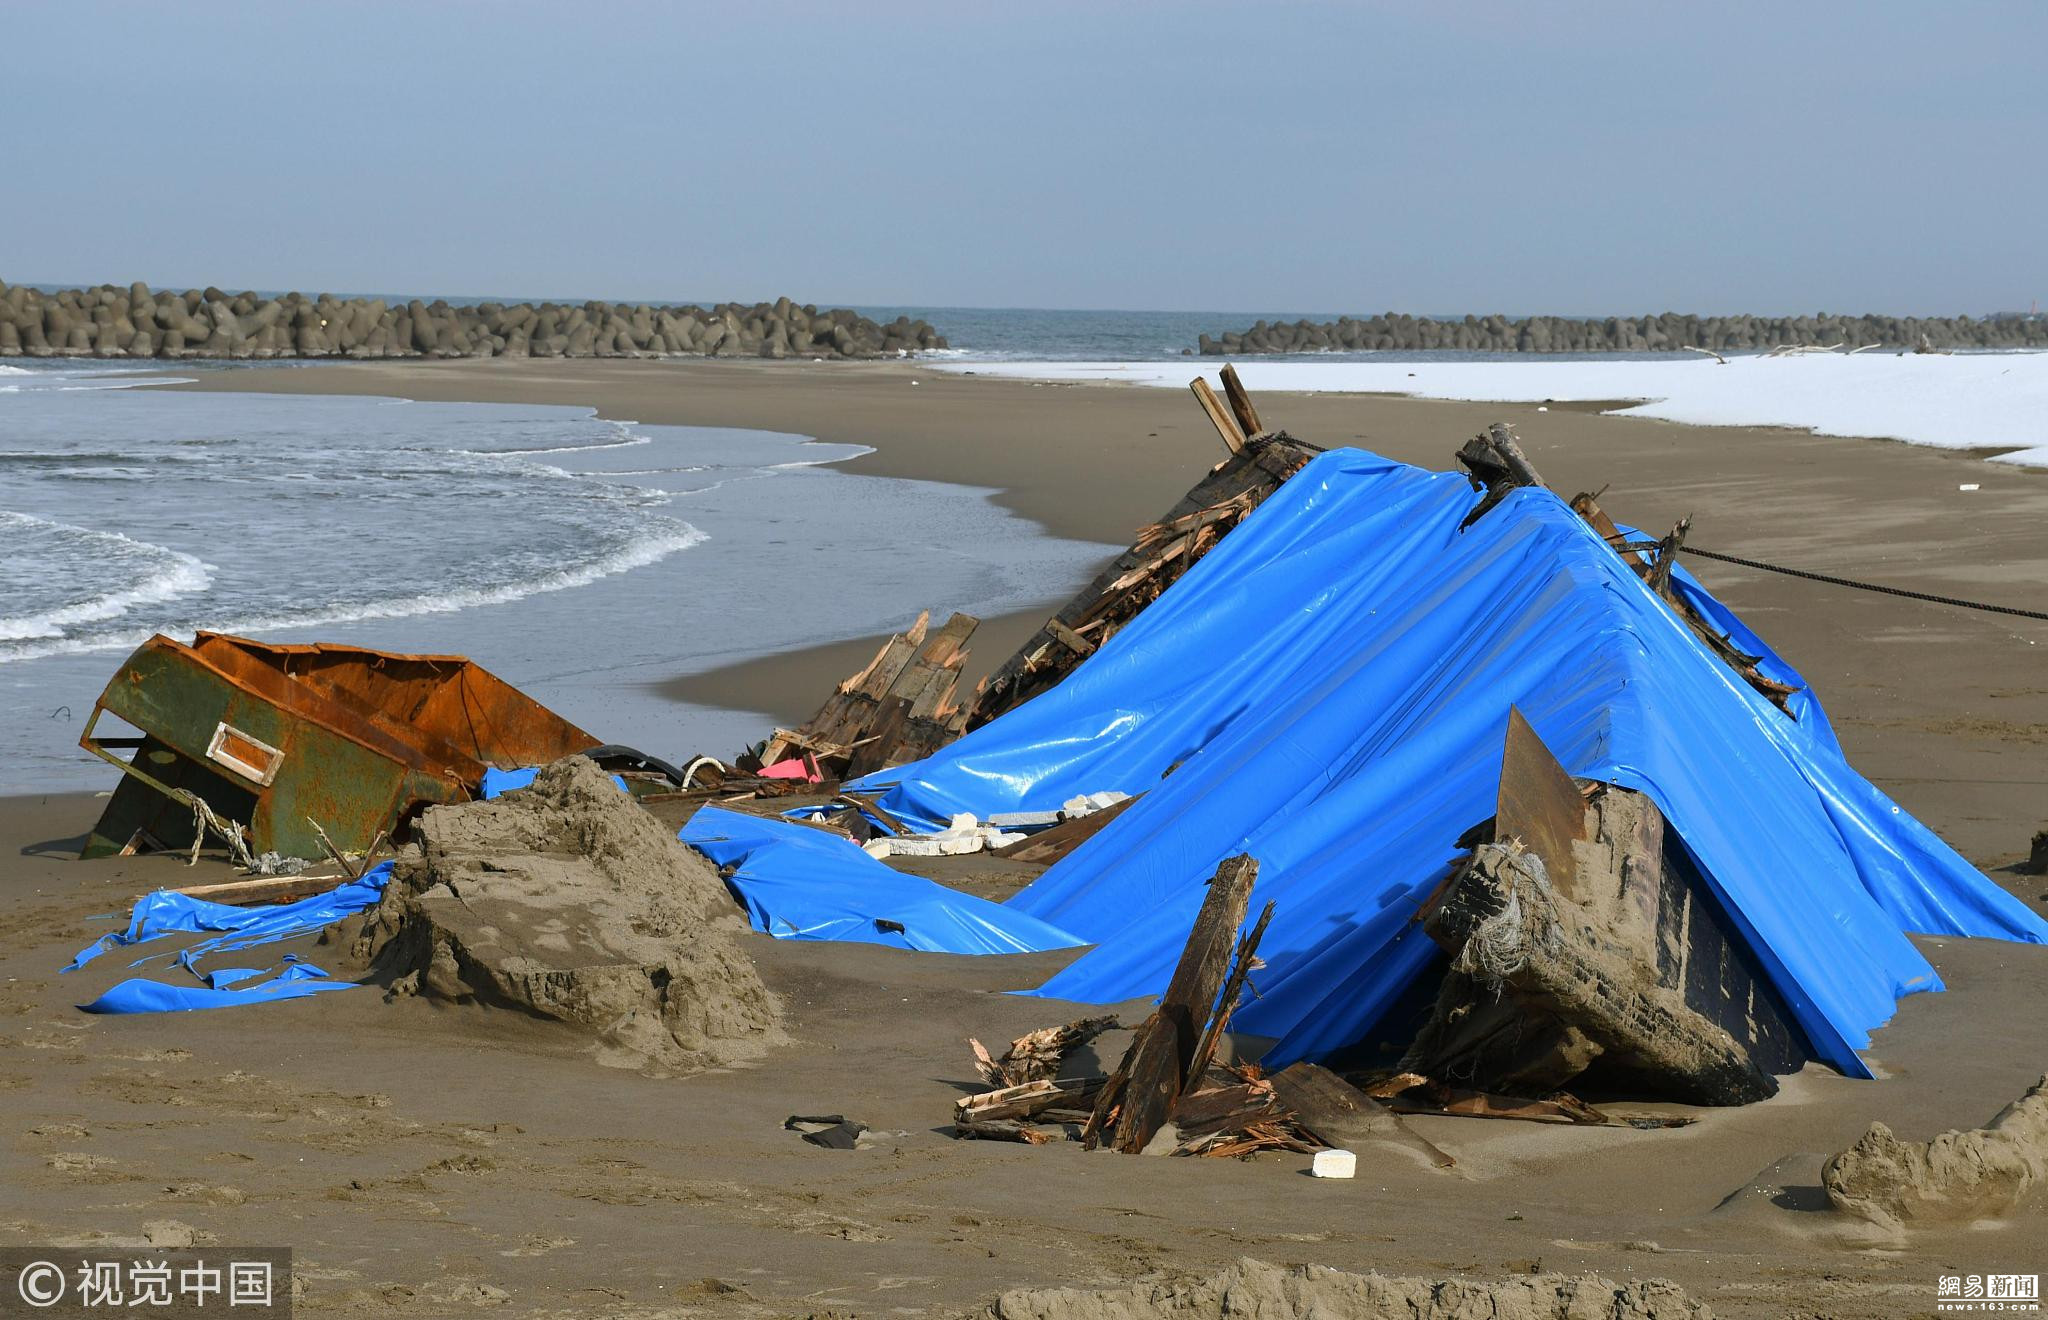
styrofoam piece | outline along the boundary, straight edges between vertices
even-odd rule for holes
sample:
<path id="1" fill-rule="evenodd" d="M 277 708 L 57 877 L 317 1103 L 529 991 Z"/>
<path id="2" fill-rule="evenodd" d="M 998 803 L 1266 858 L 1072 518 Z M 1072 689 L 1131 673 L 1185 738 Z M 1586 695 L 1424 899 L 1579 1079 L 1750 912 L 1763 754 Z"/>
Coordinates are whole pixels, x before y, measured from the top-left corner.
<path id="1" fill-rule="evenodd" d="M 1062 814 L 1057 811 L 1028 812 L 999 813 L 990 816 L 986 823 L 991 826 L 1006 830 L 1045 827 L 1058 823 Z"/>
<path id="2" fill-rule="evenodd" d="M 1356 1155 L 1352 1151 L 1340 1149 L 1325 1149 L 1314 1154 L 1311 1173 L 1316 1177 L 1349 1179 L 1355 1177 Z"/>

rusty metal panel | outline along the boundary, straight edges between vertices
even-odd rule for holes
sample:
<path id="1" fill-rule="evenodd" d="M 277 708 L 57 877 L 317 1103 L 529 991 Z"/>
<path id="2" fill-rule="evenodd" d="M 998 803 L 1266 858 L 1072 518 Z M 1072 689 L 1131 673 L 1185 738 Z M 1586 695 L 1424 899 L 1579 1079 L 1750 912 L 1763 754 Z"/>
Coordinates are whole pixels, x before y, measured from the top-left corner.
<path id="1" fill-rule="evenodd" d="M 1575 895 L 1576 867 L 1571 844 L 1587 840 L 1585 802 L 1577 786 L 1517 708 L 1511 708 L 1507 726 L 1494 836 L 1497 841 L 1517 840 L 1543 861 L 1551 887 L 1569 897 Z"/>

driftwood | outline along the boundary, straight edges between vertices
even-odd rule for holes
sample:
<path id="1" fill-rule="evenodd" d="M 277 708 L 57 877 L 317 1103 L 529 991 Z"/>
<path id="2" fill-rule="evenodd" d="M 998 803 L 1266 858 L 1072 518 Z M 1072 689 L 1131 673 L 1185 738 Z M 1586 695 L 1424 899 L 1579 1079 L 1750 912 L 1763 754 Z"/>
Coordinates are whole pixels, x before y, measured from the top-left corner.
<path id="1" fill-rule="evenodd" d="M 1121 1025 L 1115 1015 L 1078 1019 L 1061 1026 L 1041 1029 L 1016 1038 L 1000 1058 L 992 1058 L 980 1041 L 970 1038 L 968 1042 L 977 1059 L 977 1067 L 985 1080 L 998 1087 L 1017 1087 L 1024 1084 L 1059 1077 L 1067 1054 L 1106 1031 L 1117 1029 Z"/>

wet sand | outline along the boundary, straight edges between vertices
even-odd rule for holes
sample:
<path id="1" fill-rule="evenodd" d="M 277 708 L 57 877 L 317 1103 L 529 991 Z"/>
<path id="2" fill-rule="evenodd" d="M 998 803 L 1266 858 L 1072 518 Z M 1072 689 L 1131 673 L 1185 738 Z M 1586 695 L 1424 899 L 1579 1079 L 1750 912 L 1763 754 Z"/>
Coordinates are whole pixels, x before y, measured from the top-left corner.
<path id="1" fill-rule="evenodd" d="M 1579 1129 L 1437 1118 L 1416 1126 L 1460 1161 L 1449 1175 L 1399 1159 L 1366 1163 L 1352 1183 L 1309 1180 L 1304 1157 L 1173 1161 L 949 1139 L 951 1100 L 973 1084 L 965 1036 L 995 1041 L 1078 1014 L 1078 1007 L 999 993 L 1038 982 L 1072 954 L 980 960 L 758 938 L 749 951 L 788 1006 L 792 1044 L 753 1069 L 671 1080 L 600 1068 L 564 1028 L 361 990 L 256 1008 L 170 1017 L 87 1018 L 72 1009 L 126 971 L 118 957 L 61 978 L 55 970 L 145 888 L 219 876 L 169 858 L 68 860 L 100 803 L 75 796 L 0 800 L 0 836 L 19 857 L 0 872 L 0 1085 L 15 1120 L 0 1154 L 0 1240 L 133 1239 L 160 1220 L 228 1244 L 288 1243 L 298 1250 L 308 1315 L 439 1316 L 499 1305 L 510 1315 L 956 1315 L 1015 1285 L 1105 1284 L 1252 1257 L 1390 1272 L 1496 1277 L 1542 1269 L 1675 1278 L 1729 1317 L 1928 1315 L 1941 1274 L 2040 1271 L 2048 1207 L 1987 1229 L 1923 1234 L 1901 1251 L 1866 1250 L 1837 1239 L 1817 1188 L 1819 1161 L 1881 1118 L 1909 1139 L 1983 1122 L 2048 1069 L 2048 948 L 1923 939 L 1950 991 L 1908 999 L 1870 1053 L 1884 1080 L 1859 1083 L 1810 1067 L 1773 1100 L 1673 1130 Z M 2048 478 L 1903 446 L 1760 430 L 1678 427 L 1569 412 L 1372 398 L 1262 396 L 1267 418 L 1319 443 L 1356 443 L 1437 466 L 1486 420 L 1514 420 L 1536 464 L 1566 490 L 1610 484 L 1607 507 L 1650 528 L 1692 511 L 1700 545 L 1931 590 L 2036 605 L 2048 573 Z M 1056 530 L 1115 542 L 1167 506 L 1219 450 L 1201 415 L 1177 392 L 945 379 L 909 366 L 599 363 L 372 365 L 221 374 L 207 385 L 586 404 L 641 421 L 764 427 L 877 446 L 856 468 L 979 484 Z M 2048 902 L 2048 880 L 2009 869 L 2044 819 L 2048 626 L 1857 594 L 1707 564 L 1700 574 L 1809 673 L 1864 771 L 2029 902 Z M 763 708 L 802 714 L 873 648 L 848 643 L 705 678 L 732 698 L 804 690 Z M 821 1151 L 780 1130 L 784 1114 L 843 1112 L 879 1129 L 869 1150 Z M 344 972 L 339 949 L 285 945 Z"/>

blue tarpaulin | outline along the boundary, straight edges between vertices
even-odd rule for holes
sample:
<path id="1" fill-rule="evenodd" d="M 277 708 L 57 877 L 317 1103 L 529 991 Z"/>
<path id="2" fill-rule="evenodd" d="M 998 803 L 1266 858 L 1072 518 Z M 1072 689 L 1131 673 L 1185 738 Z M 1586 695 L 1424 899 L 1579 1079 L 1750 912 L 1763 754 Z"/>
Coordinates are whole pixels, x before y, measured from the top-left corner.
<path id="1" fill-rule="evenodd" d="M 378 903 L 394 867 L 387 861 L 335 889 L 291 903 L 249 907 L 230 906 L 158 889 L 135 902 L 127 931 L 107 934 L 79 952 L 63 971 L 74 971 L 113 948 L 132 946 L 174 934 L 217 932 L 210 938 L 179 950 L 175 964 L 196 976 L 196 962 L 205 955 L 257 946 L 313 933 Z M 299 997 L 355 984 L 328 980 L 326 973 L 288 955 L 280 974 L 265 982 L 244 984 L 265 973 L 254 969 L 224 969 L 203 975 L 204 986 L 159 983 L 141 979 L 125 980 L 82 1009 L 98 1013 L 135 1013 L 218 1007 Z M 155 959 L 147 956 L 130 965 L 138 966 Z"/>
<path id="2" fill-rule="evenodd" d="M 1239 1028 L 1280 1038 L 1269 1064 L 1319 1056 L 1355 1041 L 1430 962 L 1435 949 L 1411 918 L 1454 861 L 1456 837 L 1493 814 L 1509 708 L 1516 705 L 1571 774 L 1643 791 L 1659 806 L 1821 1058 L 1850 1075 L 1870 1075 L 1856 1053 L 1904 995 L 1941 986 L 1905 931 L 2048 942 L 2048 927 L 1850 768 L 1811 693 L 1794 694 L 1790 719 L 1722 663 L 1577 515 L 1547 489 L 1518 489 L 1470 528 L 1459 528 L 1479 497 L 1461 475 L 1426 471 L 1354 449 L 1318 456 L 1058 686 L 923 761 L 860 780 L 892 815 L 935 828 L 954 815 L 1050 809 L 1078 793 L 1117 789 L 1143 798 L 1006 905 L 1099 944 L 1035 993 L 1084 1002 L 1115 1002 L 1164 990 L 1209 877 L 1223 857 L 1247 851 L 1262 863 L 1254 901 L 1277 900 L 1255 999 L 1236 1015 Z M 1803 686 L 1796 673 L 1680 569 L 1677 586 L 1775 678 Z"/>
<path id="3" fill-rule="evenodd" d="M 495 767 L 487 767 L 482 777 L 480 787 L 482 797 L 486 800 L 494 799 L 504 793 L 529 787 L 534 782 L 540 767 L 523 767 L 511 770 L 502 770 Z M 623 778 L 615 773 L 611 779 L 621 791 L 629 791 Z"/>
<path id="4" fill-rule="evenodd" d="M 130 1014 L 205 1010 L 304 997 L 320 993 L 356 988 L 359 983 L 334 980 L 323 970 L 288 954 L 278 969 L 220 969 L 206 975 L 204 985 L 174 985 L 138 978 L 121 981 L 89 1004 L 79 1005 L 84 1011 L 99 1014 Z"/>
<path id="5" fill-rule="evenodd" d="M 736 866 L 727 883 L 745 905 L 753 928 L 780 938 L 866 942 L 924 951 L 979 955 L 1045 951 L 1076 946 L 1084 941 L 1036 917 L 887 867 L 850 841 L 811 827 L 704 806 L 684 826 L 679 837 L 721 867 Z"/>

